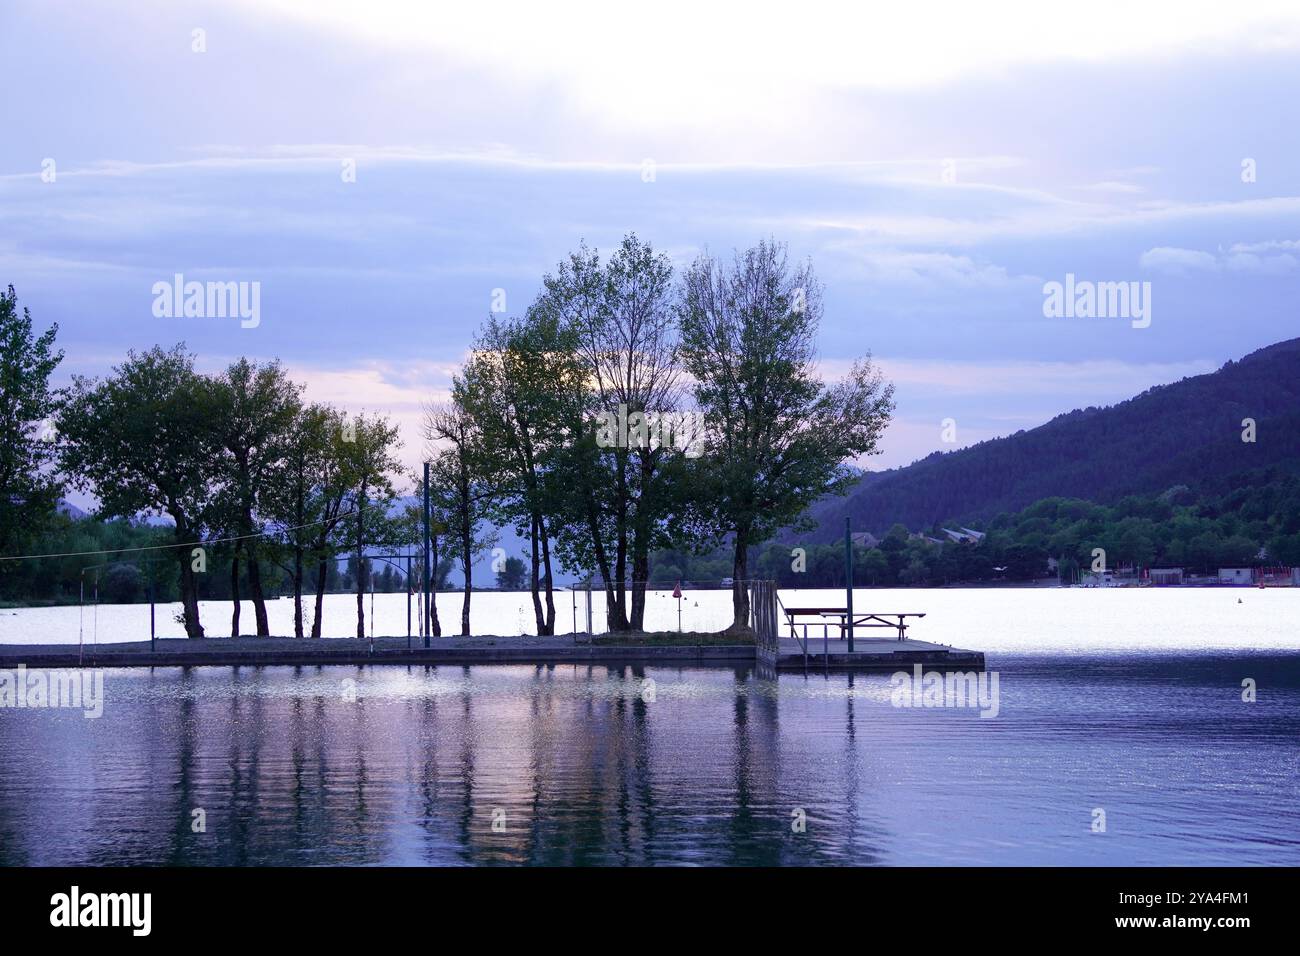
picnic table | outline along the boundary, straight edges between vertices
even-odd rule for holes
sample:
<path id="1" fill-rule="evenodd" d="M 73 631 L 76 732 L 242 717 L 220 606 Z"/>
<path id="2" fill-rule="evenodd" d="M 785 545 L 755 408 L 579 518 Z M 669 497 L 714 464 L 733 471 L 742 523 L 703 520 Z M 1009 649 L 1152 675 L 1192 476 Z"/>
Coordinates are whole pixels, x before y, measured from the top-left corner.
<path id="1" fill-rule="evenodd" d="M 825 626 L 837 626 L 840 631 L 840 639 L 846 638 L 849 625 L 849 615 L 846 607 L 791 607 L 784 610 L 792 637 L 797 637 L 796 625 L 800 623 L 804 625 L 806 635 L 808 623 L 820 622 Z M 907 623 L 907 618 L 923 618 L 926 612 L 882 612 L 862 613 L 854 611 L 851 622 L 854 629 L 883 627 L 896 630 L 899 641 L 906 639 L 906 629 L 912 625 Z"/>

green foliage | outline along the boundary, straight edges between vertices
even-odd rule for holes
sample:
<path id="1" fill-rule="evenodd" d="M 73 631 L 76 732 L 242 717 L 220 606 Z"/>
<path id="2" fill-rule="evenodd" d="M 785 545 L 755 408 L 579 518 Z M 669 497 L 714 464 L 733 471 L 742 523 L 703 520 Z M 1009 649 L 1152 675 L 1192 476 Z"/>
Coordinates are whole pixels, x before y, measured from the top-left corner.
<path id="1" fill-rule="evenodd" d="M 732 536 L 735 579 L 748 578 L 748 549 L 786 527 L 798 524 L 808 506 L 819 498 L 840 493 L 853 479 L 846 462 L 873 453 L 893 410 L 892 390 L 867 358 L 855 364 L 846 380 L 828 389 L 817 374 L 815 341 L 822 308 L 821 288 L 808 263 L 790 268 L 783 246 L 761 241 L 724 267 L 706 255 L 697 260 L 685 277 L 681 310 L 682 362 L 693 381 L 694 398 L 705 417 L 705 448 L 695 486 L 693 519 L 716 534 Z M 734 627 L 743 627 L 748 619 L 747 591 L 738 585 L 733 593 Z"/>
<path id="2" fill-rule="evenodd" d="M 13 285 L 0 295 L 0 555 L 19 549 L 53 516 L 63 485 L 50 470 L 54 457 L 54 444 L 41 434 L 42 423 L 56 411 L 56 395 L 49 389 L 49 378 L 64 356 L 53 348 L 58 326 L 52 326 L 39 336 L 33 336 L 31 316 L 26 308 L 20 314 Z"/>
<path id="3" fill-rule="evenodd" d="M 1208 493 L 1182 505 L 1171 502 L 1188 498 L 1184 490 L 1147 496 L 1127 496 L 1113 506 L 1060 497 L 1045 498 L 1016 513 L 1002 515 L 986 526 L 987 535 L 978 542 L 947 540 L 940 527 L 955 527 L 954 521 L 926 530 L 926 535 L 943 539 L 938 545 L 910 535 L 902 525 L 894 525 L 876 549 L 855 548 L 855 586 L 901 586 L 1036 580 L 1051 576 L 1047 559 L 1057 559 L 1060 579 L 1070 581 L 1093 566 L 1093 548 L 1105 549 L 1107 568 L 1184 567 L 1189 573 L 1214 573 L 1220 566 L 1300 566 L 1300 477 L 1284 469 L 1267 469 L 1233 477 L 1229 490 Z M 759 576 L 775 578 L 783 588 L 844 587 L 843 544 L 806 542 L 793 545 L 770 545 L 754 552 L 753 561 Z M 708 580 L 726 563 L 720 551 L 685 568 L 683 556 L 668 551 L 656 556 L 654 580 L 662 585 L 677 577 Z M 793 570 L 792 548 L 804 548 L 806 571 Z"/>
<path id="4" fill-rule="evenodd" d="M 77 376 L 57 419 L 61 439 L 61 466 L 74 486 L 94 491 L 100 501 L 100 516 L 132 519 L 141 514 L 166 514 L 172 518 L 175 544 L 193 543 L 202 537 L 217 490 L 208 475 L 219 450 L 211 424 L 211 396 L 202 378 L 194 372 L 193 357 L 180 344 L 169 351 L 156 347 L 144 353 L 128 352 L 128 359 L 101 382 Z M 186 551 L 178 547 L 171 553 L 180 566 L 184 622 L 189 637 L 204 637 L 198 614 L 196 584 Z"/>
<path id="5" fill-rule="evenodd" d="M 176 564 L 165 552 L 132 550 L 169 545 L 173 540 L 171 528 L 123 520 L 102 521 L 91 517 L 74 518 L 58 513 L 29 545 L 32 553 L 59 554 L 90 552 L 84 556 L 34 559 L 6 563 L 7 573 L 0 580 L 0 597 L 7 601 L 35 604 L 77 603 L 85 570 L 86 596 L 90 602 L 98 578 L 101 603 L 129 603 L 148 600 L 148 579 L 152 575 L 158 601 L 176 601 L 179 596 L 179 574 Z"/>
<path id="6" fill-rule="evenodd" d="M 496 573 L 496 585 L 499 590 L 510 591 L 515 591 L 524 589 L 527 571 L 527 567 L 523 560 L 517 557 L 510 556 L 505 559 L 504 566 Z"/>

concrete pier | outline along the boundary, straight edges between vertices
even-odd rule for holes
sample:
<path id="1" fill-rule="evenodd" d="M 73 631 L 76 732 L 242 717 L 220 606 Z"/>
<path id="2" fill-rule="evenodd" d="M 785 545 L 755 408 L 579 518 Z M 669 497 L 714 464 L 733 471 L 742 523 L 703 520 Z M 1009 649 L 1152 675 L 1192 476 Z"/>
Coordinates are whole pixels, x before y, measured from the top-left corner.
<path id="1" fill-rule="evenodd" d="M 103 667 L 378 665 L 461 665 L 599 663 L 656 665 L 733 666 L 762 663 L 757 646 L 752 643 L 705 642 L 694 644 L 642 643 L 612 644 L 608 635 L 599 636 L 602 643 L 588 643 L 587 635 L 527 636 L 437 637 L 426 650 L 421 639 L 400 637 L 368 639 L 219 638 L 159 640 L 154 650 L 148 641 L 77 646 L 66 644 L 0 645 L 0 669 L 25 664 L 28 668 Z M 983 654 L 912 640 L 857 638 L 854 654 L 848 654 L 842 641 L 829 641 L 830 657 L 823 661 L 820 640 L 810 641 L 808 669 L 893 671 L 911 668 L 915 664 L 965 670 L 983 670 Z M 797 641 L 783 637 L 775 662 L 778 670 L 804 670 L 804 654 Z"/>
<path id="2" fill-rule="evenodd" d="M 950 647 L 945 645 L 911 639 L 899 640 L 892 637 L 855 637 L 853 653 L 848 652 L 846 640 L 833 638 L 824 640 L 819 636 L 808 638 L 806 660 L 803 645 L 798 639 L 787 637 L 780 638 L 776 663 L 779 670 L 807 670 L 874 671 L 910 670 L 915 664 L 942 669 L 983 671 L 986 665 L 983 652 Z"/>

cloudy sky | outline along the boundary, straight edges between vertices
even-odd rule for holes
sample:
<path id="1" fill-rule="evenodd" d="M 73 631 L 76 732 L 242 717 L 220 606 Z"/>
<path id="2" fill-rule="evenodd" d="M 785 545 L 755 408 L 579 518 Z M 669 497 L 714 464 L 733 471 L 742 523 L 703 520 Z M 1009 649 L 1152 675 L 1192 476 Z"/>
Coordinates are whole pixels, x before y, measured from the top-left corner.
<path id="1" fill-rule="evenodd" d="M 511 314 L 525 309 L 545 272 L 582 240 L 605 249 L 633 230 L 684 265 L 705 248 L 718 255 L 771 235 L 813 262 L 828 291 L 820 342 L 827 376 L 869 350 L 897 384 L 898 416 L 873 467 L 895 467 L 943 447 L 941 420 L 955 419 L 959 445 L 1033 426 L 1071 408 L 1113 402 L 1300 333 L 1295 302 L 1300 283 L 1300 13 L 1294 3 L 929 3 L 757 3 L 405 4 L 378 0 L 232 0 L 222 3 L 6 0 L 0 10 L 0 274 L 42 325 L 57 320 L 68 372 L 101 374 L 131 349 L 185 341 L 211 370 L 239 355 L 282 359 L 318 399 L 390 413 L 405 425 L 408 461 L 418 460 L 420 402 L 440 396 L 499 289 Z M 1069 275 L 1095 282 L 1150 282 L 1151 326 L 1137 329 L 1127 318 L 1045 318 L 1043 285 Z M 180 273 L 188 280 L 260 282 L 260 321 L 155 316 L 153 285 Z"/>

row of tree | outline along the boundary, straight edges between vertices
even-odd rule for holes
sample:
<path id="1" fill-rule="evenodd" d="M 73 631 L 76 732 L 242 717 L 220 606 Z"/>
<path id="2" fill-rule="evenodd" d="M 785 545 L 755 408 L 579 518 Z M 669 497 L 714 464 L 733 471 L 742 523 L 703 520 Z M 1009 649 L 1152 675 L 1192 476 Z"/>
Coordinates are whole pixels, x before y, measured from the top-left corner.
<path id="1" fill-rule="evenodd" d="M 607 260 L 584 245 L 560 264 L 522 317 L 491 317 L 481 329 L 445 403 L 426 415 L 426 436 L 441 447 L 433 462 L 437 486 L 450 490 L 447 535 L 457 543 L 468 595 L 475 554 L 492 543 L 481 529 L 510 524 L 529 544 L 530 587 L 537 633 L 553 633 L 556 615 L 552 584 L 556 567 L 592 577 L 605 590 L 606 624 L 610 631 L 642 630 L 652 554 L 662 549 L 706 550 L 725 540 L 732 557 L 734 628 L 747 628 L 750 548 L 800 520 L 811 501 L 840 491 L 853 477 L 845 463 L 873 452 L 892 411 L 892 390 L 866 357 L 855 364 L 845 380 L 830 387 L 817 375 L 815 339 L 821 316 L 821 288 L 808 264 L 790 265 L 783 246 L 763 241 L 724 264 L 704 254 L 678 277 L 668 257 L 630 234 Z M 468 599 L 461 626 L 468 628 Z"/>
<path id="2" fill-rule="evenodd" d="M 641 629 L 653 554 L 667 547 L 700 553 L 725 544 L 732 556 L 734 628 L 747 627 L 750 552 L 780 529 L 798 524 L 811 501 L 841 491 L 854 477 L 846 463 L 873 452 L 892 411 L 892 388 L 865 357 L 835 386 L 817 375 L 815 339 L 821 316 L 821 289 L 809 264 L 790 265 L 783 246 L 764 241 L 724 263 L 704 254 L 678 276 L 667 256 L 630 234 L 607 260 L 583 245 L 543 279 L 541 292 L 522 317 L 491 316 L 480 330 L 446 401 L 428 408 L 424 428 L 431 476 L 435 568 L 456 560 L 463 575 L 462 633 L 467 633 L 475 562 L 495 541 L 495 528 L 510 524 L 529 544 L 529 561 L 499 557 L 498 584 L 527 574 L 538 634 L 555 631 L 555 567 L 592 578 L 605 589 L 609 630 Z M 295 636 L 305 635 L 304 589 L 316 591 L 310 634 L 319 637 L 330 564 L 349 551 L 356 557 L 419 541 L 420 511 L 399 506 L 398 432 L 389 420 L 306 402 L 279 362 L 236 361 L 219 374 L 201 374 L 184 346 L 133 353 L 102 380 L 77 376 L 65 391 L 50 390 L 49 378 L 63 356 L 54 350 L 55 328 L 36 337 L 11 288 L 0 304 L 0 412 L 4 412 L 5 456 L 0 461 L 0 556 L 13 554 L 47 520 L 67 485 L 95 495 L 101 517 L 167 516 L 186 634 L 201 638 L 196 575 L 206 573 L 209 549 L 222 557 L 232 603 L 231 633 L 240 633 L 240 597 L 251 599 L 257 634 L 269 634 L 263 565 L 279 565 L 295 599 Z M 358 636 L 364 635 L 363 574 L 355 574 Z M 430 602 L 427 627 L 440 634 L 436 609 Z M 40 434 L 50 420 L 57 438 Z"/>
<path id="3" fill-rule="evenodd" d="M 232 609 L 231 634 L 241 634 L 241 580 L 246 583 L 257 635 L 270 635 L 262 568 L 266 560 L 284 560 L 295 601 L 294 636 L 304 636 L 303 592 L 310 563 L 316 584 L 311 636 L 319 637 L 329 563 L 345 551 L 394 544 L 406 537 L 391 515 L 399 469 L 396 428 L 382 416 L 348 416 L 336 408 L 303 402 L 301 385 L 291 381 L 278 361 L 258 365 L 242 357 L 216 376 L 196 373 L 193 356 L 179 346 L 132 354 L 103 381 L 76 376 L 55 412 L 59 468 L 71 486 L 94 493 L 101 515 L 130 518 L 143 514 L 164 514 L 172 521 L 172 551 L 179 573 L 183 623 L 188 637 L 202 637 L 196 574 L 206 573 L 210 546 L 224 547 L 229 557 Z M 361 575 L 357 576 L 358 637 L 365 633 Z"/>
<path id="4" fill-rule="evenodd" d="M 108 520 L 62 513 L 54 515 L 31 545 L 30 551 L 64 556 L 7 562 L 0 574 L 0 607 L 7 601 L 47 605 L 74 603 L 83 598 L 113 604 L 148 602 L 171 603 L 180 601 L 180 579 L 177 563 L 165 554 L 174 538 L 168 526 L 118 519 Z M 325 565 L 325 593 L 353 592 L 359 582 L 363 590 L 390 593 L 403 591 L 407 585 L 404 562 L 366 556 L 359 564 L 355 555 L 349 555 L 345 564 L 332 560 Z M 228 601 L 237 593 L 247 593 L 247 567 L 237 546 L 210 547 L 206 560 L 206 573 L 200 576 L 199 597 L 206 601 Z M 262 561 L 271 563 L 268 591 L 276 596 L 293 593 L 293 585 L 285 565 L 288 553 L 279 541 L 264 537 L 259 553 Z M 318 586 L 317 564 L 309 561 L 305 574 L 305 590 L 313 593 Z M 444 588 L 451 562 L 444 559 L 437 585 Z M 234 563 L 243 564 L 242 581 Z"/>

